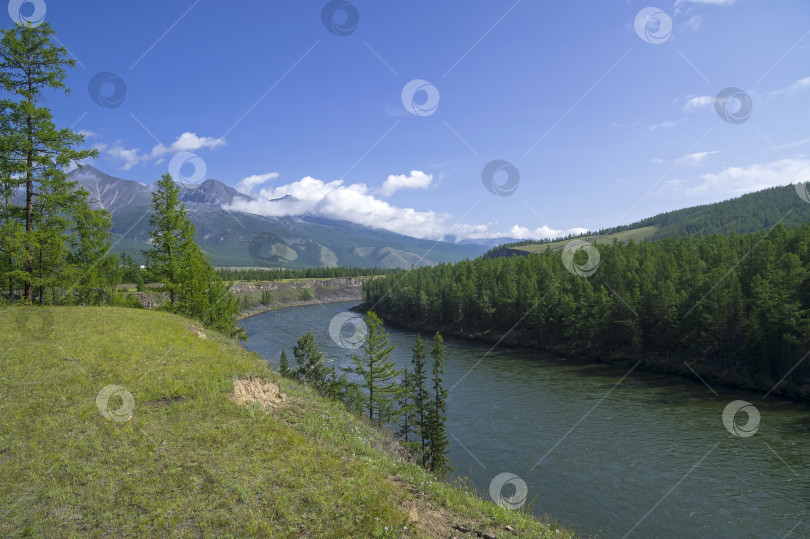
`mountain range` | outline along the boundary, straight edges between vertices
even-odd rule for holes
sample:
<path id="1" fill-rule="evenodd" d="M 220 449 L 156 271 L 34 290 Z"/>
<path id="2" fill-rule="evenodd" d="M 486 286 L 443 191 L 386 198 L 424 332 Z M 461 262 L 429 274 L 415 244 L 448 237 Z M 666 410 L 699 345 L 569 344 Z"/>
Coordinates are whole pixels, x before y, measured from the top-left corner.
<path id="1" fill-rule="evenodd" d="M 414 238 L 345 221 L 339 221 L 313 216 L 269 217 L 221 209 L 237 199 L 251 200 L 248 196 L 213 178 L 195 185 L 180 185 L 180 198 L 196 228 L 195 240 L 210 256 L 215 266 L 267 266 L 293 268 L 344 266 L 394 268 L 411 268 L 477 257 L 488 248 L 505 240 L 487 240 L 465 243 L 438 242 Z M 88 164 L 71 172 L 70 177 L 89 191 L 93 206 L 107 209 L 113 218 L 113 252 L 125 251 L 142 261 L 142 251 L 149 248 L 149 217 L 153 184 L 149 185 L 108 175 Z"/>

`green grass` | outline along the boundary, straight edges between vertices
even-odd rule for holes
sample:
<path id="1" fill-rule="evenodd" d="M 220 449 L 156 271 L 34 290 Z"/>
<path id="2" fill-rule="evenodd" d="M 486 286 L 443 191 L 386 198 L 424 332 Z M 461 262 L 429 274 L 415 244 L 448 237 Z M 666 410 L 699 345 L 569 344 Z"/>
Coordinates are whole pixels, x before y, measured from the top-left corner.
<path id="1" fill-rule="evenodd" d="M 504 535 L 503 526 L 510 524 L 525 537 L 569 537 L 570 531 L 557 532 L 519 512 L 509 511 L 433 479 L 422 469 L 395 456 L 393 443 L 386 434 L 345 411 L 339 403 L 319 398 L 307 388 L 271 373 L 261 358 L 244 350 L 238 343 L 210 331 L 204 340 L 191 330 L 192 321 L 167 313 L 117 308 L 56 307 L 52 308 L 0 308 L 0 536 L 132 536 L 393 537 L 450 536 L 453 523 Z M 285 405 L 277 409 L 238 406 L 228 398 L 235 378 L 258 377 L 278 383 Z M 130 419 L 110 420 L 99 412 L 96 396 L 108 384 L 121 386 L 135 398 Z M 442 525 L 433 530 L 425 524 L 431 514 L 443 516 Z M 125 404 L 117 395 L 109 400 L 112 411 Z"/>
<path id="2" fill-rule="evenodd" d="M 614 239 L 626 244 L 631 239 L 637 242 L 651 238 L 655 233 L 658 227 L 652 226 L 623 231 L 611 234 L 600 236 L 587 236 L 575 239 L 580 240 L 585 240 L 595 243 L 611 244 Z M 571 240 L 563 240 L 561 241 L 539 244 L 526 245 L 513 247 L 514 250 L 518 250 L 527 251 L 533 253 L 541 252 L 547 249 L 556 250 L 562 250 Z"/>

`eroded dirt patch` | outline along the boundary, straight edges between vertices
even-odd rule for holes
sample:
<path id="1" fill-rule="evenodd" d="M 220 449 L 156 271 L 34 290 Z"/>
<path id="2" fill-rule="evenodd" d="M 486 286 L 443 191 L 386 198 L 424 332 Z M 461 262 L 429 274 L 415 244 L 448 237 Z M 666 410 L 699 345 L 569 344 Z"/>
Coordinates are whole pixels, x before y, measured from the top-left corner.
<path id="1" fill-rule="evenodd" d="M 248 379 L 235 379 L 230 399 L 239 405 L 246 406 L 257 404 L 268 409 L 281 407 L 284 402 L 284 397 L 280 392 L 278 386 L 272 382 L 257 377 Z"/>
<path id="2" fill-rule="evenodd" d="M 198 338 L 203 339 L 207 339 L 207 336 L 202 326 L 197 324 L 192 324 L 189 328 L 190 331 L 198 336 Z"/>
<path id="3" fill-rule="evenodd" d="M 147 405 L 164 406 L 168 406 L 179 401 L 183 401 L 187 397 L 177 396 L 166 396 L 153 401 L 150 401 L 143 404 Z"/>

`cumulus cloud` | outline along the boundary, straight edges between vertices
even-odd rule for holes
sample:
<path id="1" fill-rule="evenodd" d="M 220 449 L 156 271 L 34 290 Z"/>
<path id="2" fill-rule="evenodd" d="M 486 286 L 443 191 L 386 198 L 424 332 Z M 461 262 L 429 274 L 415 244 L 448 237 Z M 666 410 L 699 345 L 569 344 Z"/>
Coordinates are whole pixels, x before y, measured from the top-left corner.
<path id="1" fill-rule="evenodd" d="M 450 216 L 429 211 L 420 212 L 410 208 L 398 208 L 373 196 L 366 184 L 360 183 L 347 185 L 341 180 L 326 182 L 310 177 L 306 177 L 290 184 L 261 189 L 254 201 L 235 200 L 233 204 L 225 209 L 276 217 L 307 214 L 354 222 L 362 225 L 381 228 L 395 232 L 424 238 L 439 239 L 445 234 L 446 228 L 444 222 Z"/>
<path id="2" fill-rule="evenodd" d="M 699 197 L 717 199 L 733 197 L 771 187 L 791 184 L 797 182 L 810 180 L 810 159 L 791 159 L 787 158 L 768 163 L 756 164 L 745 166 L 724 168 L 720 172 L 703 174 L 692 180 L 678 179 L 668 182 L 665 189 L 667 195 L 678 194 L 684 198 L 694 198 Z"/>
<path id="3" fill-rule="evenodd" d="M 682 107 L 684 111 L 689 111 L 713 105 L 714 98 L 710 96 L 689 96 L 686 104 Z"/>
<path id="4" fill-rule="evenodd" d="M 346 221 L 423 239 L 441 240 L 451 236 L 462 239 L 500 238 L 541 239 L 557 237 L 572 233 L 579 233 L 582 229 L 557 230 L 547 227 L 532 230 L 526 227 L 514 226 L 505 232 L 497 232 L 491 229 L 491 224 L 448 224 L 451 218 L 449 214 L 398 207 L 376 197 L 374 192 L 364 183 L 347 184 L 342 180 L 326 182 L 309 176 L 290 184 L 264 187 L 254 195 L 254 200 L 234 199 L 233 203 L 223 209 L 273 217 L 311 215 Z M 239 184 L 243 187 L 244 181 L 254 189 L 262 183 L 261 179 L 276 173 L 248 177 Z M 420 177 L 414 172 L 405 178 Z M 402 180 L 395 180 L 393 185 L 399 185 Z M 414 182 L 410 182 L 407 187 L 412 187 Z"/>
<path id="5" fill-rule="evenodd" d="M 237 183 L 236 189 L 250 196 L 255 188 L 271 180 L 277 179 L 279 177 L 279 173 L 275 172 L 261 174 L 248 176 Z"/>
<path id="6" fill-rule="evenodd" d="M 577 235 L 586 233 L 589 229 L 575 227 L 564 230 L 558 230 L 545 226 L 533 230 L 526 227 L 516 225 L 511 227 L 507 233 L 502 236 L 497 234 L 495 237 L 507 237 L 519 239 L 550 239 L 557 238 L 569 235 Z"/>
<path id="7" fill-rule="evenodd" d="M 115 160 L 123 161 L 122 170 L 129 170 L 137 165 L 149 162 L 160 163 L 165 156 L 185 151 L 194 152 L 203 149 L 212 149 L 227 144 L 224 138 L 201 137 L 192 132 L 184 132 L 168 147 L 162 144 L 155 145 L 149 152 L 142 152 L 140 148 L 124 148 L 120 142 L 110 145 L 101 143 L 95 146 L 100 152 Z"/>
<path id="8" fill-rule="evenodd" d="M 422 171 L 412 170 L 409 175 L 389 175 L 378 192 L 384 197 L 388 197 L 400 189 L 424 189 L 431 185 L 433 178 L 433 174 L 426 174 Z"/>

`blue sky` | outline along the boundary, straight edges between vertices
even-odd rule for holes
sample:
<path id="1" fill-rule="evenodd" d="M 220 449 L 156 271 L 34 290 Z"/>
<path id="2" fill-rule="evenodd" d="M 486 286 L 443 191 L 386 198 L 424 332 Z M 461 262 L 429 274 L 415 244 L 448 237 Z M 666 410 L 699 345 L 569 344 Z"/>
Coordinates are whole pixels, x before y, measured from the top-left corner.
<path id="1" fill-rule="evenodd" d="M 686 0 L 646 3 L 623 0 L 549 2 L 536 0 L 471 2 L 273 1 L 228 2 L 208 0 L 118 2 L 36 0 L 59 40 L 80 63 L 70 76 L 71 97 L 50 97 L 58 125 L 82 130 L 102 154 L 93 166 L 113 175 L 148 183 L 177 168 L 190 182 L 212 177 L 257 196 L 258 202 L 237 209 L 270 215 L 309 213 L 350 220 L 420 237 L 543 237 L 628 223 L 663 211 L 721 200 L 769 186 L 810 180 L 810 4 L 805 0 Z M 724 120 L 716 110 L 717 95 L 730 86 L 750 97 L 752 110 L 738 110 L 741 100 L 720 101 L 720 109 L 742 117 L 737 123 Z M 496 173 L 488 191 L 481 173 L 495 159 L 512 165 Z M 33 15 L 35 3 L 22 5 L 22 16 Z M 295 202 L 268 202 L 287 194 L 295 196 Z M 411 98 L 405 88 L 423 88 Z"/>

